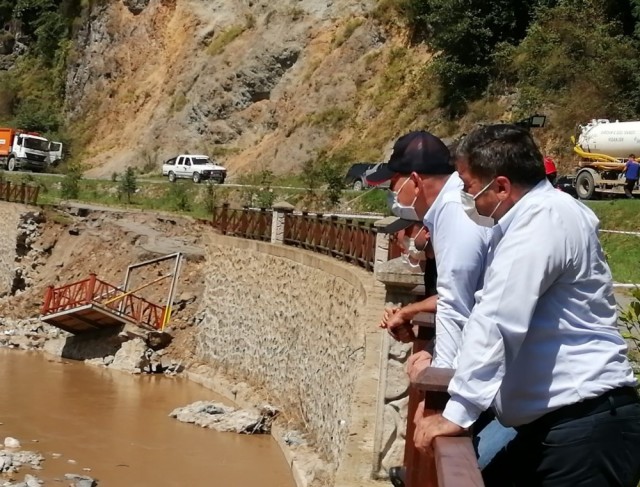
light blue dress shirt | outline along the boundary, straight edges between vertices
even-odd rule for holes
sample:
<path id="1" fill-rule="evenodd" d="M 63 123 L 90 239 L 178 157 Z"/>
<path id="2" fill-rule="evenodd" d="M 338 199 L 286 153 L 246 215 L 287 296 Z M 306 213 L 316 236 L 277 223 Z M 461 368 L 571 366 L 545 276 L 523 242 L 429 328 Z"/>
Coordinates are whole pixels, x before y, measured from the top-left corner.
<path id="1" fill-rule="evenodd" d="M 461 201 L 461 191 L 464 184 L 456 171 L 449 178 L 425 216 L 424 225 L 430 230 L 438 277 L 436 284 L 438 297 L 436 315 L 436 336 L 433 366 L 437 367 L 456 368 L 463 330 L 475 302 L 474 294 L 481 287 L 486 255 L 491 231 L 474 223 L 465 213 Z"/>
<path id="2" fill-rule="evenodd" d="M 612 278 L 598 238 L 599 221 L 592 211 L 566 194 L 555 189 L 545 179 L 523 197 L 494 227 L 483 289 L 464 329 L 460 357 L 456 373 L 449 387 L 450 399 L 443 413 L 445 418 L 463 427 L 470 427 L 482 411 L 492 406 L 503 425 L 514 426 L 526 424 L 557 408 L 601 395 L 605 391 L 622 386 L 636 385 L 632 370 L 626 355 L 626 343 L 618 331 L 616 305 L 613 294 Z"/>

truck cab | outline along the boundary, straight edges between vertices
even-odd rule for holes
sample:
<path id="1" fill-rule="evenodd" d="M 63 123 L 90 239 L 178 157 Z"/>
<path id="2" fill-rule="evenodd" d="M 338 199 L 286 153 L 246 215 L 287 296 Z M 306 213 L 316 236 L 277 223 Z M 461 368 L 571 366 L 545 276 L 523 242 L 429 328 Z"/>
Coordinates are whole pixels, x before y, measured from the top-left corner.
<path id="1" fill-rule="evenodd" d="M 13 171 L 17 169 L 29 169 L 37 171 L 42 171 L 47 168 L 49 160 L 49 141 L 38 134 L 10 129 L 0 128 L 0 164 L 6 167 L 9 171 Z"/>
<path id="2" fill-rule="evenodd" d="M 54 167 L 58 165 L 62 162 L 63 150 L 63 145 L 61 142 L 51 141 L 49 144 L 49 148 L 48 152 L 49 156 L 48 160 L 48 164 Z"/>
<path id="3" fill-rule="evenodd" d="M 217 182 L 222 185 L 226 178 L 226 168 L 217 164 L 205 155 L 195 155 L 183 154 L 167 160 L 163 165 L 163 176 L 167 176 L 170 182 L 175 182 L 178 178 L 187 179 L 192 179 L 196 184 L 204 180 L 212 180 Z"/>

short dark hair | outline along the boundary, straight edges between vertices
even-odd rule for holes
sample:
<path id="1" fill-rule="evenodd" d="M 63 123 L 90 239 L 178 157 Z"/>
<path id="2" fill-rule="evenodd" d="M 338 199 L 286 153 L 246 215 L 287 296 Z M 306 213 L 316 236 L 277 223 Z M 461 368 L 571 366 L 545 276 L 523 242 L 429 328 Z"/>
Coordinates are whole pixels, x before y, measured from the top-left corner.
<path id="1" fill-rule="evenodd" d="M 509 124 L 495 124 L 481 127 L 468 134 L 462 141 L 457 149 L 456 156 L 466 161 L 471 172 L 478 176 L 488 180 L 500 176 L 505 176 L 513 183 L 528 187 L 532 187 L 546 178 L 542 155 L 531 135 L 525 128 Z"/>

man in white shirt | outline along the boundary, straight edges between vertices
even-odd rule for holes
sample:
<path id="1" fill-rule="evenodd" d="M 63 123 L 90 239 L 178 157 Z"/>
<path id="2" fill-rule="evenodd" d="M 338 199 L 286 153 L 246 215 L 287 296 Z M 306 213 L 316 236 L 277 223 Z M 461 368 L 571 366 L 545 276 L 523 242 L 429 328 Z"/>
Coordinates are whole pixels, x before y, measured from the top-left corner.
<path id="1" fill-rule="evenodd" d="M 414 440 L 417 447 L 430 452 L 433 437 L 461 435 L 472 426 L 482 411 L 492 407 L 502 424 L 515 427 L 519 434 L 507 447 L 499 470 L 484 477 L 488 486 L 501 485 L 559 487 L 578 485 L 582 487 L 611 486 L 636 487 L 640 478 L 640 408 L 634 375 L 626 356 L 626 344 L 618 330 L 611 275 L 598 239 L 598 220 L 588 208 L 562 192 L 555 191 L 545 177 L 541 154 L 528 131 L 510 124 L 483 127 L 468 135 L 458 149 L 457 167 L 464 186 L 465 209 L 472 220 L 485 224 L 496 222 L 489 251 L 483 289 L 464 329 L 457 370 L 449 387 L 450 399 L 443 413 L 418 420 Z"/>
<path id="2" fill-rule="evenodd" d="M 464 211 L 461 199 L 462 182 L 452 163 L 449 150 L 439 138 L 425 131 L 409 132 L 397 140 L 388 164 L 380 165 L 377 171 L 367 177 L 368 184 L 378 184 L 391 180 L 390 207 L 395 215 L 409 223 L 416 222 L 415 229 L 422 223 L 428 231 L 414 231 L 415 240 L 408 254 L 409 259 L 427 249 L 426 235 L 428 235 L 435 260 L 437 302 L 433 297 L 393 310 L 387 310 L 381 324 L 398 340 L 409 341 L 412 337 L 410 322 L 418 312 L 436 312 L 436 335 L 433 360 L 429 351 L 422 351 L 412 355 L 408 361 L 408 372 L 412 377 L 428 366 L 456 368 L 462 333 L 475 301 L 474 294 L 481 287 L 490 230 L 471 221 Z M 488 464 L 497 449 L 514 437 L 514 432 L 493 423 L 479 443 L 479 462 L 482 467 Z M 428 281 L 430 276 L 425 273 L 425 287 L 430 288 Z M 392 478 L 398 471 L 390 472 Z"/>
<path id="3" fill-rule="evenodd" d="M 388 164 L 380 165 L 377 171 L 367 176 L 367 182 L 374 185 L 391 180 L 390 205 L 393 213 L 404 220 L 423 223 L 429 232 L 437 270 L 436 340 L 433 361 L 433 366 L 455 368 L 463 328 L 474 304 L 474 294 L 481 285 L 486 251 L 489 243 L 489 231 L 471 221 L 464 212 L 461 201 L 462 183 L 451 162 L 449 151 L 440 139 L 426 131 L 415 131 L 400 137 L 396 142 Z M 422 302 L 402 308 L 386 320 L 389 331 L 400 330 L 419 312 L 427 310 L 428 302 Z M 431 357 L 424 351 L 422 363 L 430 363 Z M 416 247 L 423 249 L 425 243 L 416 243 Z"/>

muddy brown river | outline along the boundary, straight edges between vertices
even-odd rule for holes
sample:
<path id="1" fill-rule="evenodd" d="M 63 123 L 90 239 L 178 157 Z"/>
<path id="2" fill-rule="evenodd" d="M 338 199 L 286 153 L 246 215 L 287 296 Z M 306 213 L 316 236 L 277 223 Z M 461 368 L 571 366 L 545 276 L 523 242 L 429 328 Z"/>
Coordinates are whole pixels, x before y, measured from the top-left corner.
<path id="1" fill-rule="evenodd" d="M 284 456 L 271 436 L 249 436 L 215 432 L 169 418 L 168 413 L 175 408 L 200 400 L 223 400 L 208 390 L 184 379 L 159 376 L 134 376 L 40 354 L 7 350 L 0 351 L 0 444 L 8 435 L 17 438 L 22 444 L 22 450 L 37 451 L 45 457 L 41 471 L 32 471 L 24 466 L 14 477 L 21 481 L 28 472 L 45 481 L 45 485 L 67 485 L 54 482 L 66 473 L 87 475 L 98 480 L 99 486 L 128 487 L 210 487 L 295 487 Z"/>

